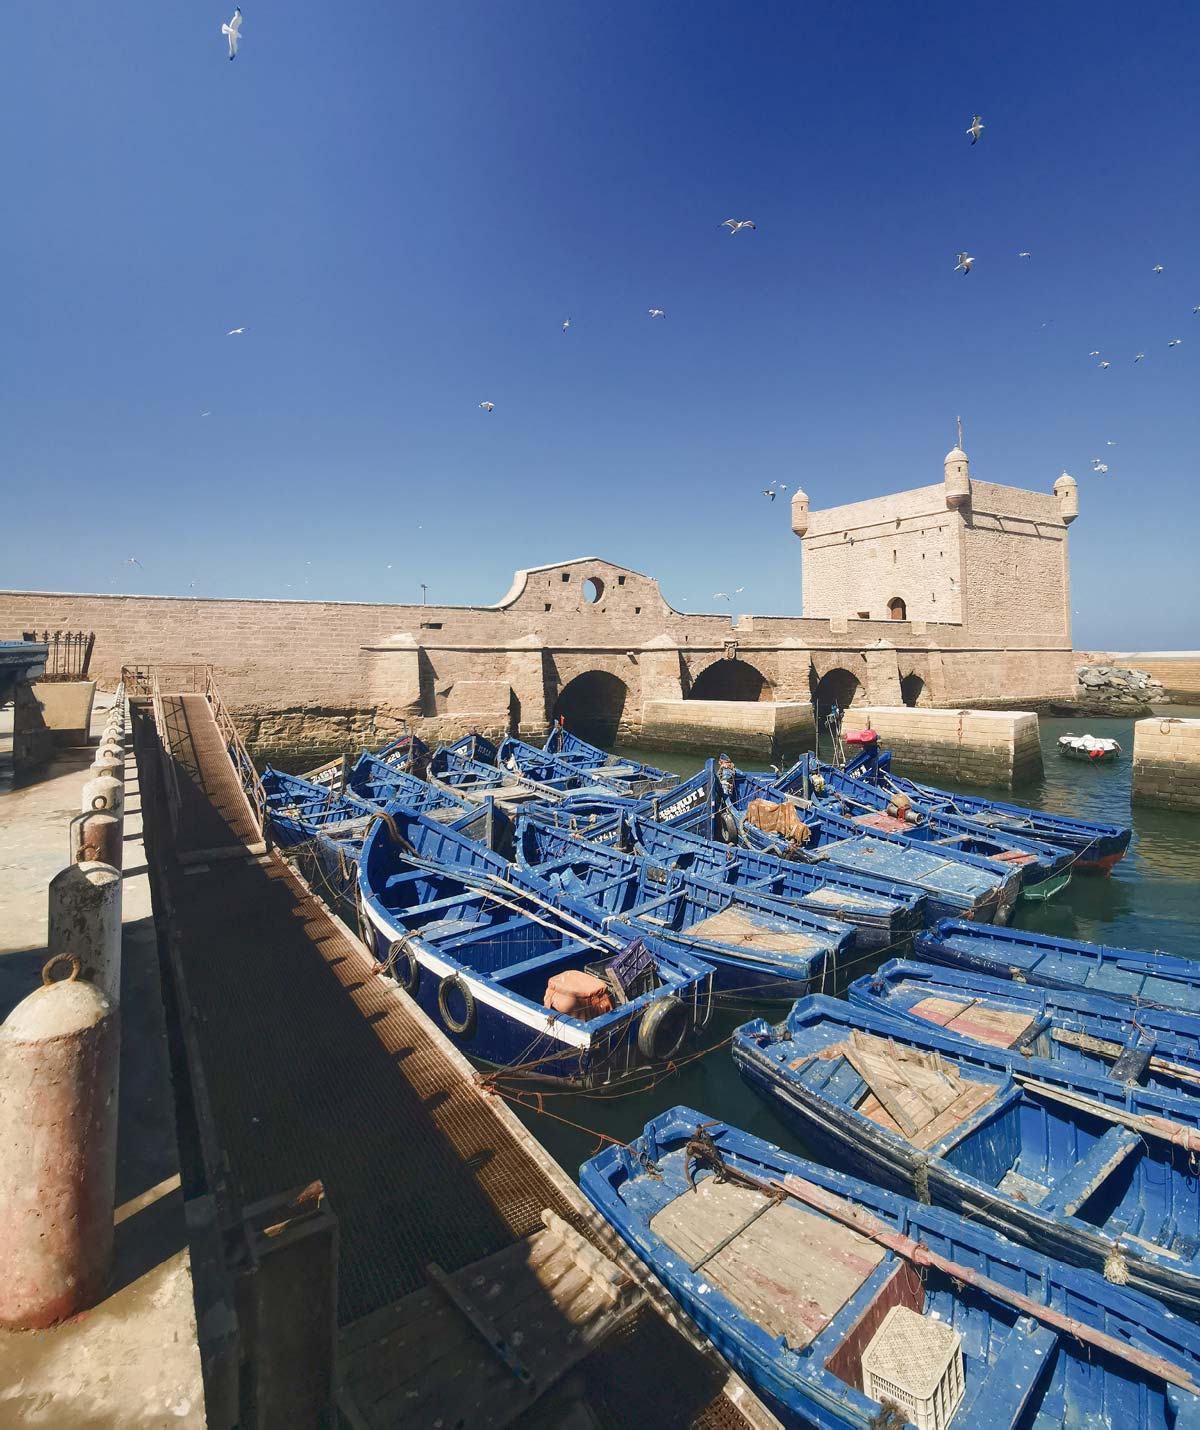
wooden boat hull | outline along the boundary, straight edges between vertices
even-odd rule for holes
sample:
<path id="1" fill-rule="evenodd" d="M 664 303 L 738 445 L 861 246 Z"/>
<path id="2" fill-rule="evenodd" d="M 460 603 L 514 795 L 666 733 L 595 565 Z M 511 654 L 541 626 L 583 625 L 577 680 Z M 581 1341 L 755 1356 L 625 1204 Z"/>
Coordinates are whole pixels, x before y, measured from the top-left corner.
<path id="1" fill-rule="evenodd" d="M 1010 1056 L 817 995 L 801 1001 L 778 1029 L 758 1019 L 735 1031 L 732 1048 L 738 1070 L 825 1160 L 858 1176 L 985 1223 L 1046 1256 L 1095 1270 L 1152 1295 L 1191 1319 L 1200 1316 L 1200 1218 L 1187 1149 L 1193 1142 L 1200 1151 L 1200 1105 L 1194 1099 L 1123 1087 L 1103 1077 L 1065 1077 L 1047 1060 L 1032 1058 L 1015 1071 Z M 954 1102 L 913 1133 L 883 1125 L 891 1113 L 869 1110 L 879 1096 L 892 1097 L 881 1082 L 866 1083 L 840 1050 L 854 1046 L 854 1033 L 872 1056 L 926 1060 L 927 1087 L 953 1070 Z M 1139 1136 L 1131 1127 L 1156 1128 L 1161 1124 L 1177 1133 Z"/>
<path id="2" fill-rule="evenodd" d="M 963 815 L 987 826 L 1033 837 L 1068 849 L 1074 857 L 1073 869 L 1109 870 L 1128 850 L 1132 829 L 1028 808 L 975 795 L 952 792 L 898 776 L 891 767 L 891 753 L 871 744 L 845 766 L 847 774 L 891 792 L 906 793 L 918 808 Z"/>
<path id="3" fill-rule="evenodd" d="M 1096 993 L 1127 1003 L 1148 1004 L 1182 1013 L 1200 1014 L 1200 963 L 1153 951 L 1116 948 L 1025 931 L 985 929 L 957 920 L 944 920 L 916 936 L 915 951 L 918 958 L 932 963 L 968 968 L 1000 978 L 1023 981 L 1042 987 Z"/>
<path id="4" fill-rule="evenodd" d="M 1068 1074 L 1087 1073 L 1145 1085 L 1167 1093 L 1193 1095 L 1200 1093 L 1200 1017 L 1121 1003 L 1098 994 L 1058 991 L 999 979 L 963 969 L 891 959 L 873 973 L 853 981 L 846 992 L 850 1002 L 923 1027 L 933 1026 L 963 1039 L 1055 1061 Z"/>
<path id="5" fill-rule="evenodd" d="M 393 809 L 390 817 L 401 842 L 395 843 L 388 823 L 377 823 L 364 844 L 358 875 L 360 933 L 379 963 L 463 1051 L 483 1062 L 511 1069 L 535 1080 L 587 1088 L 600 1088 L 664 1065 L 701 1031 L 711 1017 L 713 972 L 707 964 L 653 939 L 647 940 L 653 967 L 652 985 L 607 1012 L 586 1020 L 548 1010 L 541 1001 L 549 978 L 560 971 L 608 967 L 623 941 L 561 916 L 508 882 L 506 862 L 455 830 L 420 815 Z"/>
<path id="6" fill-rule="evenodd" d="M 1183 1427 L 1196 1412 L 1196 1394 L 1169 1383 L 1167 1376 L 1195 1385 L 1200 1332 L 1145 1297 L 1112 1286 L 1094 1273 L 1054 1263 L 978 1224 L 805 1160 L 689 1108 L 679 1106 L 653 1119 L 631 1145 L 607 1147 L 580 1169 L 580 1189 L 658 1277 L 735 1368 L 761 1393 L 785 1424 L 863 1429 L 884 1424 L 884 1409 L 862 1392 L 862 1353 L 892 1305 L 904 1305 L 952 1327 L 962 1342 L 965 1395 L 951 1422 L 955 1430 L 997 1430 L 1006 1424 Z M 1098 1333 L 1116 1336 L 1119 1355 L 1083 1340 Z M 1029 1298 L 1019 1319 L 1012 1292 Z"/>

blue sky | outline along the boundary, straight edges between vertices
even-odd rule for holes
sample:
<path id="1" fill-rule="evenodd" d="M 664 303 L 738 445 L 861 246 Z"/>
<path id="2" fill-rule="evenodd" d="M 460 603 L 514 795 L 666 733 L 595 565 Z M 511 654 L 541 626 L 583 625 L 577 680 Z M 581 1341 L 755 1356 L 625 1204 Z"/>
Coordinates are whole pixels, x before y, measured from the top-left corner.
<path id="1" fill-rule="evenodd" d="M 1117 648 L 1199 646 L 1200 204 L 1196 182 L 1200 16 L 1194 5 L 605 4 L 250 1 L 238 60 L 229 64 L 220 30 L 231 4 L 58 0 L 9 15 L 0 95 L 7 200 L 0 242 L 6 286 L 0 345 L 0 470 L 6 526 L 0 585 L 52 589 L 383 600 L 497 601 L 516 567 L 592 553 L 655 574 L 676 606 L 713 610 L 712 592 L 745 586 L 737 608 L 766 614 L 799 611 L 799 550 L 784 501 L 759 495 L 772 481 L 804 486 L 815 508 L 938 480 L 961 412 L 974 477 L 1047 490 L 1065 466 L 1081 483 L 1081 515 L 1071 533 L 1076 645 Z M 759 229 L 730 237 L 720 222 L 753 217 Z M 974 149 L 963 132 L 976 111 L 988 127 Z M 952 271 L 960 248 L 978 259 L 968 278 Z"/>

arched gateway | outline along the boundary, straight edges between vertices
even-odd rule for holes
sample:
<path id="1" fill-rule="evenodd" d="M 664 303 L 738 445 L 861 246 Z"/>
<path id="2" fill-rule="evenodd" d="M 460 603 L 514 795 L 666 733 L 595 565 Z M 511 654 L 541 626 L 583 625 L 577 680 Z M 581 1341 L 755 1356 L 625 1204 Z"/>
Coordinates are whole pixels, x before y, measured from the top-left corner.
<path id="1" fill-rule="evenodd" d="M 604 671 L 588 671 L 574 678 L 560 690 L 553 708 L 553 720 L 564 719 L 568 729 L 586 741 L 609 748 L 614 744 L 624 712 L 628 691 L 626 684 L 616 676 Z"/>

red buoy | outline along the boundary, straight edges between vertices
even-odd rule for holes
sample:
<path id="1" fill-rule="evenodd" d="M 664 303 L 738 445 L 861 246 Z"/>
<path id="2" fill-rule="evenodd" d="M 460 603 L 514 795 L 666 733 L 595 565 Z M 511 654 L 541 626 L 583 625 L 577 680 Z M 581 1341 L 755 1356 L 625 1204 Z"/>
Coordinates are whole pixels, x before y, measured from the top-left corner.
<path id="1" fill-rule="evenodd" d="M 111 1265 L 115 1192 L 119 1034 L 116 1009 L 97 987 L 78 978 L 79 959 L 61 953 L 43 969 L 43 985 L 21 1002 L 0 1027 L 0 1265 L 0 1325 L 21 1329 L 43 1328 L 94 1306 L 104 1295 Z M 51 969 L 64 960 L 73 966 L 69 979 L 52 982 Z"/>

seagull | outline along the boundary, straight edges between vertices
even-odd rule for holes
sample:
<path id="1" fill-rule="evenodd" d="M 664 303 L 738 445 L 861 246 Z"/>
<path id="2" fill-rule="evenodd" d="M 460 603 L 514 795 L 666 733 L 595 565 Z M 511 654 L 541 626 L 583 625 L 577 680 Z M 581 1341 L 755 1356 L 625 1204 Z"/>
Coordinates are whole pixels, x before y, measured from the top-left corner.
<path id="1" fill-rule="evenodd" d="M 1111 439 L 1106 439 L 1106 445 L 1112 446 L 1113 445 L 1117 445 L 1116 441 Z"/>
<path id="2" fill-rule="evenodd" d="M 984 127 L 980 116 L 977 114 L 973 116 L 972 125 L 964 132 L 972 136 L 972 145 L 976 144 Z"/>
<path id="3" fill-rule="evenodd" d="M 1096 357 L 1100 356 L 1100 350 L 1091 350 L 1088 355 L 1091 357 Z"/>
<path id="4" fill-rule="evenodd" d="M 1152 270 L 1155 274 L 1161 273 L 1165 271 L 1163 265 L 1159 264 L 1154 266 Z"/>
<path id="5" fill-rule="evenodd" d="M 957 255 L 958 260 L 954 271 L 962 270 L 964 275 L 968 273 L 976 260 L 966 252 L 962 252 Z"/>
<path id="6" fill-rule="evenodd" d="M 570 318 L 564 320 L 562 324 L 562 331 L 565 332 L 570 328 Z"/>
<path id="7" fill-rule="evenodd" d="M 1140 352 L 1135 355 L 1134 361 L 1135 363 L 1139 362 L 1143 360 L 1145 356 L 1144 352 Z"/>
<path id="8" fill-rule="evenodd" d="M 1018 253 L 1018 258 L 1023 259 L 1027 259 L 1032 257 L 1031 251 L 1022 251 Z"/>
<path id="9" fill-rule="evenodd" d="M 1098 365 L 1098 368 L 1102 369 L 1106 369 L 1110 367 L 1110 362 L 1106 360 L 1102 360 Z"/>
<path id="10" fill-rule="evenodd" d="M 652 318 L 665 318 L 666 315 L 664 310 L 652 308 L 647 311 Z"/>
<path id="11" fill-rule="evenodd" d="M 489 413 L 491 413 L 494 409 L 495 404 L 489 401 L 483 401 L 478 405 L 481 409 Z"/>
<path id="12" fill-rule="evenodd" d="M 201 418 L 206 418 L 211 416 L 211 411 L 205 411 L 200 414 Z"/>
<path id="13" fill-rule="evenodd" d="M 777 484 L 781 491 L 785 491 L 788 489 L 787 485 L 781 482 Z"/>
<path id="14" fill-rule="evenodd" d="M 1194 315 L 1196 314 L 1200 314 L 1200 303 L 1199 305 L 1194 306 L 1192 311 Z"/>
<path id="15" fill-rule="evenodd" d="M 245 327 L 237 327 L 237 328 L 230 330 L 226 333 L 227 336 L 240 335 L 245 333 L 246 329 Z"/>
<path id="16" fill-rule="evenodd" d="M 713 599 L 723 599 L 729 602 L 730 598 L 729 594 L 722 591 L 713 592 Z"/>
<path id="17" fill-rule="evenodd" d="M 734 594 L 739 594 L 745 591 L 745 587 L 736 587 Z"/>
<path id="18" fill-rule="evenodd" d="M 768 497 L 771 501 L 775 500 L 777 493 L 773 488 L 763 489 L 762 494 Z"/>
<path id="19" fill-rule="evenodd" d="M 1109 471 L 1108 464 L 1096 462 L 1093 466 L 1094 474 L 1105 474 Z"/>
<path id="20" fill-rule="evenodd" d="M 126 560 L 125 564 L 131 564 L 141 567 L 142 563 L 135 557 L 131 556 Z"/>
<path id="21" fill-rule="evenodd" d="M 750 220 L 740 220 L 731 219 L 725 221 L 720 226 L 729 228 L 731 236 L 739 232 L 743 229 L 748 228 L 752 230 L 756 230 L 756 224 Z"/>
<path id="22" fill-rule="evenodd" d="M 235 7 L 235 12 L 230 22 L 222 25 L 222 33 L 228 38 L 229 56 L 231 61 L 236 57 L 240 35 L 240 31 L 242 23 L 242 13 L 239 7 Z"/>
<path id="23" fill-rule="evenodd" d="M 1168 347 L 1173 347 L 1177 346 L 1181 344 L 1182 340 L 1178 338 L 1168 341 Z"/>

